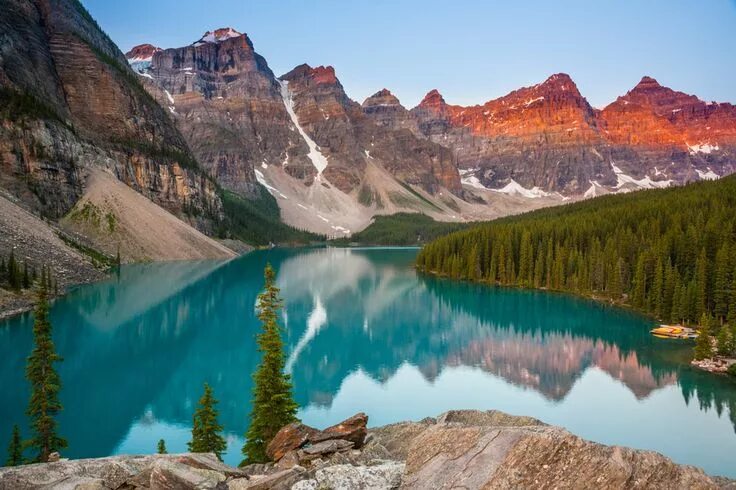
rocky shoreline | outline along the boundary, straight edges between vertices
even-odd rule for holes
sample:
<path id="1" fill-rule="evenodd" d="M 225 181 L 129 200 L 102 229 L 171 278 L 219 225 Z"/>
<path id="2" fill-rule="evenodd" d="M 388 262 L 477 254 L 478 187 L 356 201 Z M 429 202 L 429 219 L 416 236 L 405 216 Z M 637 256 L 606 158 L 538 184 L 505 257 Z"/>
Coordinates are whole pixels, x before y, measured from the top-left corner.
<path id="1" fill-rule="evenodd" d="M 719 356 L 701 360 L 692 360 L 691 365 L 697 368 L 710 373 L 717 374 L 728 375 L 729 368 L 736 363 L 736 359 Z"/>
<path id="2" fill-rule="evenodd" d="M 513 416 L 497 411 L 457 410 L 417 422 L 403 422 L 367 430 L 367 415 L 358 414 L 330 428 L 319 430 L 297 423 L 284 427 L 268 447 L 268 453 L 276 462 L 234 468 L 223 464 L 213 454 L 193 454 L 125 456 L 47 463 L 0 469 L 0 489 L 56 488 L 98 490 L 168 489 L 291 490 L 346 489 L 377 490 L 381 489 L 504 488 L 662 488 L 736 489 L 736 481 L 707 475 L 698 468 L 676 464 L 658 453 L 600 444 L 584 440 L 559 427 L 551 426 L 533 418 Z"/>

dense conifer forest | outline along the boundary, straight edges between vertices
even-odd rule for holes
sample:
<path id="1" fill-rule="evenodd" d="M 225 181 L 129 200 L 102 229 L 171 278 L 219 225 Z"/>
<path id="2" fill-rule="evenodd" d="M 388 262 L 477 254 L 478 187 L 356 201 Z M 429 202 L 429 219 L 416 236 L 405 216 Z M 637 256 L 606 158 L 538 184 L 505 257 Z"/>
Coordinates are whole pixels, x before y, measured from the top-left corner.
<path id="1" fill-rule="evenodd" d="M 488 223 L 439 238 L 423 248 L 417 259 L 417 269 L 454 278 L 504 285 L 567 291 L 629 305 L 666 322 L 694 324 L 705 314 L 721 324 L 736 325 L 736 177 L 728 177 L 714 182 L 701 182 L 682 187 L 608 196 L 560 207 L 545 209 Z"/>
<path id="2" fill-rule="evenodd" d="M 408 246 L 423 244 L 435 239 L 440 236 L 473 226 L 467 223 L 447 222 L 439 222 L 426 215 L 417 213 L 398 213 L 391 215 L 380 215 L 375 217 L 373 223 L 363 230 L 354 234 L 350 238 L 332 241 L 337 244 L 357 243 L 363 245 L 385 245 Z"/>

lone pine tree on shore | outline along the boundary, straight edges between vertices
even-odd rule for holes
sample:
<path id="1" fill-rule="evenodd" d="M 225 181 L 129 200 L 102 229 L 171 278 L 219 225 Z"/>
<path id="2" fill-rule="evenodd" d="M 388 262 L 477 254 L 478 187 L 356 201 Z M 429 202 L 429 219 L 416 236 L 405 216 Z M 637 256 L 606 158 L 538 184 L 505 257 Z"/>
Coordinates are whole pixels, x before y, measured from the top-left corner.
<path id="1" fill-rule="evenodd" d="M 158 442 L 157 447 L 157 453 L 160 454 L 167 454 L 168 452 L 165 444 L 165 440 L 161 438 Z"/>
<path id="2" fill-rule="evenodd" d="M 23 464 L 23 446 L 18 425 L 14 425 L 10 443 L 8 447 L 7 455 L 6 466 L 17 466 Z"/>
<path id="3" fill-rule="evenodd" d="M 67 447 L 67 441 L 58 435 L 56 416 L 63 409 L 59 399 L 59 394 L 61 386 L 61 380 L 53 364 L 63 359 L 56 353 L 52 338 L 52 326 L 49 319 L 48 284 L 46 277 L 42 276 L 38 289 L 38 296 L 37 303 L 34 313 L 34 324 L 33 328 L 34 348 L 28 359 L 26 370 L 26 376 L 31 385 L 31 395 L 26 413 L 30 417 L 32 436 L 25 445 L 35 451 L 32 462 L 47 462 L 50 454 Z"/>
<path id="4" fill-rule="evenodd" d="M 225 440 L 220 434 L 223 428 L 218 422 L 218 413 L 216 407 L 218 402 L 214 397 L 212 389 L 207 383 L 204 383 L 204 395 L 199 399 L 199 406 L 193 416 L 192 439 L 188 444 L 188 447 L 191 452 L 202 453 L 214 453 L 218 459 L 222 460 L 221 455 L 226 449 L 227 445 Z M 161 448 L 161 440 L 159 443 L 159 451 Z"/>
<path id="5" fill-rule="evenodd" d="M 298 405 L 293 399 L 291 377 L 284 372 L 285 363 L 284 344 L 281 335 L 281 328 L 278 323 L 278 313 L 283 304 L 279 296 L 279 289 L 275 284 L 275 274 L 271 265 L 267 264 L 264 273 L 265 284 L 264 290 L 258 297 L 258 317 L 262 323 L 262 331 L 257 338 L 258 348 L 263 357 L 254 377 L 254 386 L 250 422 L 242 452 L 245 457 L 243 463 L 255 463 L 269 461 L 265 451 L 268 444 L 282 427 L 298 420 L 296 416 Z"/>

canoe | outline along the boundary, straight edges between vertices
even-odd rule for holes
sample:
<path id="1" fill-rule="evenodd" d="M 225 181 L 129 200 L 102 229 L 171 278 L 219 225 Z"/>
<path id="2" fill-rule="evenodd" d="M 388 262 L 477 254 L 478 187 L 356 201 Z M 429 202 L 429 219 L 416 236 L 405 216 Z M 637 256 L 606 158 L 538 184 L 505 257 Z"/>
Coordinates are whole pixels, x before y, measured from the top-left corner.
<path id="1" fill-rule="evenodd" d="M 697 337 L 697 333 L 694 329 L 687 327 L 679 326 L 661 325 L 661 326 L 653 329 L 649 332 L 660 338 L 669 338 L 692 339 Z"/>

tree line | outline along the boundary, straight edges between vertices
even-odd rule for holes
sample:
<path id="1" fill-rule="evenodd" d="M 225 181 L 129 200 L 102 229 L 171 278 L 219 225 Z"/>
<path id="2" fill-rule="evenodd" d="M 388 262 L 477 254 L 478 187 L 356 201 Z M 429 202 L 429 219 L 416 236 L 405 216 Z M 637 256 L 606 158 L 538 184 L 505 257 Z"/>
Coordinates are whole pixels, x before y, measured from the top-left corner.
<path id="1" fill-rule="evenodd" d="M 572 292 L 630 306 L 668 323 L 696 324 L 703 318 L 713 319 L 715 336 L 725 324 L 736 326 L 736 177 L 729 177 L 713 182 L 701 182 L 682 187 L 608 196 L 495 221 L 439 238 L 424 247 L 417 257 L 417 266 L 419 270 L 454 278 L 504 285 Z"/>
<path id="2" fill-rule="evenodd" d="M 262 323 L 262 330 L 257 339 L 259 350 L 262 354 L 262 360 L 253 376 L 255 382 L 250 422 L 242 452 L 244 456 L 243 464 L 259 463 L 269 461 L 265 451 L 268 444 L 282 427 L 298 420 L 296 416 L 298 406 L 294 400 L 290 375 L 284 372 L 285 362 L 282 328 L 278 322 L 278 313 L 282 306 L 279 289 L 275 284 L 275 274 L 269 263 L 264 270 L 265 285 L 264 290 L 258 297 L 258 316 Z M 49 318 L 48 285 L 46 275 L 42 275 L 36 286 L 37 294 L 33 328 L 34 348 L 27 361 L 26 376 L 31 386 L 31 394 L 27 410 L 32 434 L 29 439 L 23 440 L 17 423 L 13 428 L 6 465 L 13 466 L 29 463 L 47 462 L 52 454 L 69 446 L 67 440 L 59 435 L 57 417 L 62 408 L 59 398 L 61 379 L 54 365 L 63 360 L 56 352 L 52 337 L 52 326 Z M 228 443 L 222 435 L 223 428 L 218 421 L 217 400 L 211 387 L 205 382 L 204 392 L 193 415 L 191 441 L 187 443 L 190 452 L 213 453 L 221 460 Z M 168 452 L 164 439 L 159 439 L 156 450 L 162 455 Z M 28 459 L 24 454 L 29 450 L 33 453 Z"/>
<path id="3" fill-rule="evenodd" d="M 29 264 L 27 260 L 21 262 L 16 258 L 13 249 L 8 256 L 0 256 L 0 285 L 17 292 L 26 289 L 30 289 L 39 279 L 39 275 L 35 266 Z M 43 266 L 40 273 L 45 280 L 50 291 L 58 292 L 58 287 L 56 281 L 52 276 L 49 268 Z"/>

